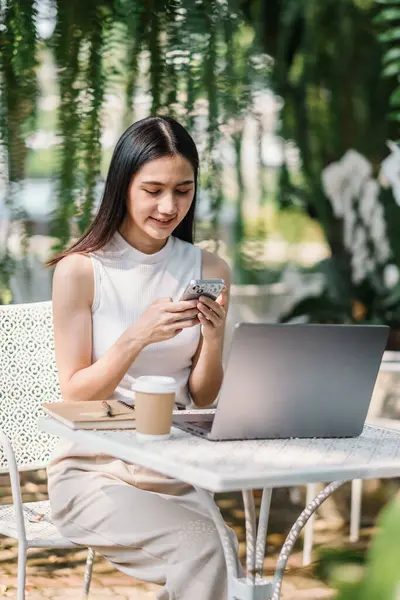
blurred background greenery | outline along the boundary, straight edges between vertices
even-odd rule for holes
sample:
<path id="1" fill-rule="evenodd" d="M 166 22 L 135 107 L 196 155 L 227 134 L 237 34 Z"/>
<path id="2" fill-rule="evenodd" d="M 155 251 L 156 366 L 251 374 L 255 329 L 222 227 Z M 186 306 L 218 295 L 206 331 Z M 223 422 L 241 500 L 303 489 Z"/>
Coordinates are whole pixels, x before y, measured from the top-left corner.
<path id="1" fill-rule="evenodd" d="M 168 114 L 176 117 L 192 133 L 201 154 L 201 179 L 196 241 L 223 255 L 232 266 L 235 295 L 243 294 L 246 318 L 333 322 L 388 323 L 392 329 L 389 348 L 400 349 L 400 152 L 397 144 L 400 115 L 400 0 L 162 0 L 3 0 L 0 4 L 0 304 L 50 299 L 52 273 L 42 263 L 85 230 L 98 204 L 113 147 L 122 131 L 132 122 L 151 114 Z M 353 582 L 339 584 L 344 598 L 367 598 L 368 584 L 358 582 L 358 592 Z M 347 563 L 329 555 L 327 565 Z M 395 508 L 386 519 L 397 524 Z M 327 576 L 337 580 L 334 567 Z M 395 598 L 389 591 L 381 598 Z M 278 302 L 269 301 L 273 292 Z"/>
<path id="2" fill-rule="evenodd" d="M 1 265 L 1 302 L 46 298 L 50 288 L 37 284 L 33 298 L 24 298 L 20 280 L 38 277 L 44 257 L 64 246 L 85 229 L 96 209 L 113 146 L 124 128 L 131 122 L 150 114 L 172 114 L 190 129 L 202 156 L 200 205 L 198 215 L 198 242 L 210 243 L 232 263 L 235 284 L 270 284 L 281 280 L 287 263 L 316 271 L 315 264 L 323 258 L 327 283 L 318 298 L 319 311 L 308 305 L 304 311 L 314 320 L 374 319 L 370 300 L 383 295 L 382 274 L 385 264 L 379 264 L 379 275 L 357 287 L 349 267 L 349 251 L 343 240 L 343 219 L 338 218 L 321 183 L 322 170 L 352 148 L 369 159 L 375 176 L 388 152 L 386 141 L 397 136 L 398 37 L 391 35 L 399 17 L 395 2 L 378 3 L 373 0 L 211 0 L 147 0 L 7 0 L 0 7 Z M 393 224 L 399 217 L 390 192 L 387 202 Z"/>

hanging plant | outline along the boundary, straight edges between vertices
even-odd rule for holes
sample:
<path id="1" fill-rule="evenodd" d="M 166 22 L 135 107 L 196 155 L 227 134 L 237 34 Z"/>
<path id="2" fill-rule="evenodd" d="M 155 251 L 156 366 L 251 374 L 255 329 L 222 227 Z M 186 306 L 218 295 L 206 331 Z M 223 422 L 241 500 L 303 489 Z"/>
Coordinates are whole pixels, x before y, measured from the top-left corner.
<path id="1" fill-rule="evenodd" d="M 151 115 L 157 114 L 162 106 L 162 94 L 164 74 L 164 64 L 160 37 L 161 29 L 161 14 L 164 8 L 163 0 L 148 0 L 147 7 L 149 17 L 148 46 L 150 62 L 149 73 L 149 80 L 152 97 L 152 102 L 150 111 Z"/>
<path id="2" fill-rule="evenodd" d="M 57 209 L 53 216 L 51 232 L 59 241 L 54 248 L 56 252 L 60 251 L 69 243 L 71 236 L 71 224 L 76 210 L 75 206 L 78 195 L 78 178 L 80 167 L 81 130 L 81 109 L 80 52 L 84 38 L 84 28 L 82 24 L 81 12 L 82 4 L 79 0 L 72 0 L 67 3 L 62 0 L 57 0 L 57 23 L 51 44 L 53 48 L 58 70 L 58 80 L 60 91 L 60 103 L 58 111 L 58 133 L 61 139 L 59 148 L 58 201 Z"/>
<path id="3" fill-rule="evenodd" d="M 389 117 L 395 121 L 400 122 L 400 0 L 375 0 L 379 5 L 379 13 L 374 20 L 375 24 L 379 27 L 380 31 L 378 38 L 383 44 L 385 49 L 385 53 L 383 57 L 384 68 L 382 73 L 383 77 L 390 78 L 396 81 L 396 87 L 390 97 L 390 101 L 391 111 Z"/>
<path id="4" fill-rule="evenodd" d="M 188 50 L 188 59 L 182 74 L 186 96 L 186 124 L 189 129 L 193 130 L 195 123 L 195 108 L 196 100 L 200 98 L 203 90 L 204 90 L 203 83 L 204 82 L 202 61 L 204 60 L 205 52 L 205 47 L 204 36 L 200 32 L 205 30 L 203 14 L 203 7 L 196 3 L 194 6 L 188 0 L 184 0 L 184 5 L 182 9 L 184 12 L 184 19 L 181 30 L 181 35 L 186 42 L 186 46 Z"/>
<path id="5" fill-rule="evenodd" d="M 9 2 L 0 2 L 0 171 L 0 175 L 5 190 L 4 199 L 9 221 L 16 220 L 20 225 L 20 245 L 24 261 L 28 251 L 30 231 L 26 213 L 21 205 L 19 196 L 24 175 L 27 155 L 26 138 L 33 128 L 36 112 L 37 91 L 36 70 L 37 66 L 36 47 L 37 40 L 36 21 L 37 16 L 36 3 L 32 0 L 23 3 Z M 8 222 L 2 232 L 2 248 L 0 248 L 0 303 L 9 303 L 12 297 L 9 288 L 9 281 L 16 264 L 8 249 L 8 234 L 10 227 Z"/>
<path id="6" fill-rule="evenodd" d="M 146 8 L 143 3 L 137 2 L 123 2 L 119 9 L 122 21 L 126 23 L 125 38 L 126 53 L 125 64 L 126 75 L 125 98 L 126 109 L 124 119 L 124 127 L 127 128 L 131 123 L 135 121 L 134 104 L 134 97 L 139 75 L 139 61 L 143 47 L 148 28 L 147 13 Z"/>
<path id="7" fill-rule="evenodd" d="M 166 44 L 165 90 L 165 101 L 167 106 L 171 107 L 170 115 L 176 118 L 176 106 L 178 102 L 179 84 L 179 64 L 177 64 L 182 58 L 182 53 L 183 49 L 181 44 L 182 40 L 179 29 L 180 27 L 180 15 L 178 11 L 181 7 L 181 0 L 170 0 L 166 8 L 165 16 Z"/>
<path id="8" fill-rule="evenodd" d="M 36 112 L 37 91 L 36 70 L 37 66 L 36 49 L 37 36 L 36 29 L 36 4 L 34 0 L 28 0 L 24 3 L 12 2 L 0 3 L 0 20 L 1 24 L 0 39 L 1 104 L 0 117 L 0 132 L 2 145 L 6 150 L 6 177 L 9 182 L 20 182 L 24 177 L 27 148 L 25 144 L 26 135 L 32 131 Z"/>
<path id="9" fill-rule="evenodd" d="M 101 122 L 102 108 L 107 81 L 107 76 L 104 63 L 109 51 L 114 13 L 114 0 L 89 0 L 84 3 L 74 0 L 67 3 L 63 0 L 58 0 L 57 8 L 58 12 L 56 27 L 52 42 L 57 62 L 60 91 L 60 104 L 58 113 L 59 133 L 61 140 L 59 151 L 60 161 L 58 187 L 58 207 L 53 218 L 52 232 L 59 241 L 53 249 L 59 251 L 70 242 L 71 237 L 84 231 L 92 220 L 95 197 L 95 189 L 101 166 Z M 77 230 L 73 228 L 76 222 Z"/>
<path id="10" fill-rule="evenodd" d="M 88 37 L 89 46 L 86 70 L 86 87 L 85 112 L 82 125 L 83 131 L 83 156 L 82 156 L 84 176 L 83 188 L 81 192 L 82 196 L 81 207 L 77 217 L 79 232 L 83 233 L 89 225 L 92 219 L 95 200 L 95 189 L 101 166 L 101 124 L 102 108 L 107 81 L 106 70 L 104 64 L 104 55 L 107 56 L 107 40 L 109 40 L 112 23 L 112 4 L 107 2 L 101 4 L 96 1 L 90 7 L 90 20 L 91 24 Z"/>
<path id="11" fill-rule="evenodd" d="M 282 98 L 278 135 L 298 147 L 300 165 L 296 173 L 287 165 L 277 191 L 278 202 L 284 206 L 301 206 L 321 224 L 332 253 L 339 262 L 345 263 L 346 259 L 341 232 L 341 226 L 332 211 L 329 201 L 322 192 L 320 174 L 325 167 L 342 156 L 350 147 L 362 152 L 377 169 L 385 153 L 385 141 L 394 137 L 394 124 L 387 122 L 390 95 L 394 88 L 394 82 L 381 80 L 382 48 L 377 39 L 373 19 L 378 9 L 374 0 L 360 2 L 355 0 L 315 2 L 303 0 L 263 0 L 259 4 L 252 0 L 244 0 L 242 5 L 249 22 L 260 21 L 257 30 L 264 49 L 274 60 L 271 79 L 274 91 Z"/>
<path id="12" fill-rule="evenodd" d="M 221 138 L 221 125 L 244 108 L 250 97 L 246 93 L 246 87 L 254 73 L 246 65 L 248 55 L 239 57 L 233 51 L 234 37 L 243 25 L 236 2 L 209 0 L 148 0 L 54 0 L 56 22 L 53 34 L 45 43 L 55 58 L 59 101 L 57 113 L 57 136 L 60 141 L 57 148 L 57 207 L 53 214 L 50 233 L 57 241 L 53 249 L 58 252 L 86 229 L 93 215 L 102 159 L 101 135 L 104 100 L 118 86 L 117 94 L 125 85 L 126 109 L 122 125 L 127 127 L 135 118 L 134 110 L 138 90 L 148 89 L 151 96 L 150 114 L 173 114 L 189 128 L 199 145 L 202 157 L 201 184 L 208 192 L 212 202 L 215 237 L 223 198 L 221 171 L 218 154 L 218 144 Z M 29 118 L 34 123 L 36 100 L 36 49 L 35 0 L 26 2 L 2 2 L 0 9 L 1 19 L 0 38 L 1 84 L 5 92 L 1 97 L 0 127 L 11 180 L 20 181 L 25 177 L 25 137 Z M 207 126 L 202 138 L 202 119 L 198 117 L 206 116 Z"/>

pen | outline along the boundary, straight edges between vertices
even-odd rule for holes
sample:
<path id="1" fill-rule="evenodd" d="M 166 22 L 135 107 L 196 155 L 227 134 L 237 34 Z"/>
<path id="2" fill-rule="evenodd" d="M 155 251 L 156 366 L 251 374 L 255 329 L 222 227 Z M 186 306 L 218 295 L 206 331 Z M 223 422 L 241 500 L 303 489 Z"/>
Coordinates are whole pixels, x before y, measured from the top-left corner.
<path id="1" fill-rule="evenodd" d="M 104 408 L 106 415 L 106 416 L 110 417 L 114 416 L 112 410 L 112 409 L 110 405 L 107 401 L 102 401 L 102 407 Z"/>

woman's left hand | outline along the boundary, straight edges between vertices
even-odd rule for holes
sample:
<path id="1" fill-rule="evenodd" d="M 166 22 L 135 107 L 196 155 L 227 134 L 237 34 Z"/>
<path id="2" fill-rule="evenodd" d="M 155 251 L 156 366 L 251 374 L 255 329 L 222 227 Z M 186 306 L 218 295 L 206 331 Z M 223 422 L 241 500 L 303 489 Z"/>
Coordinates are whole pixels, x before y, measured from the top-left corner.
<path id="1" fill-rule="evenodd" d="M 206 296 L 201 296 L 197 305 L 199 311 L 198 318 L 202 327 L 202 333 L 204 340 L 211 341 L 219 340 L 223 338 L 225 328 L 226 314 L 225 307 L 227 304 L 227 291 L 225 287 L 216 300 L 214 300 Z"/>

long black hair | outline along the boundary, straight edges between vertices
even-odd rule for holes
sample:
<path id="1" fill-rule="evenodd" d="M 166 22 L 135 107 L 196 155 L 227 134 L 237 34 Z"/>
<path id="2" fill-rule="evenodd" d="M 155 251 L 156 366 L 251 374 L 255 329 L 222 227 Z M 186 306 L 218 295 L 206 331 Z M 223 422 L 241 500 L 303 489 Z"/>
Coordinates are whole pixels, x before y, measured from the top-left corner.
<path id="1" fill-rule="evenodd" d="M 47 266 L 53 266 L 66 255 L 73 253 L 83 253 L 94 252 L 107 244 L 121 225 L 127 212 L 127 196 L 132 177 L 148 162 L 162 157 L 180 154 L 190 162 L 194 171 L 195 191 L 193 200 L 188 212 L 172 233 L 176 238 L 192 243 L 194 238 L 194 220 L 196 204 L 199 159 L 196 146 L 192 138 L 183 126 L 171 117 L 163 116 L 153 116 L 138 121 L 131 125 L 120 137 L 115 147 L 109 168 L 100 207 L 93 221 L 79 240 L 70 247 L 47 262 Z"/>

